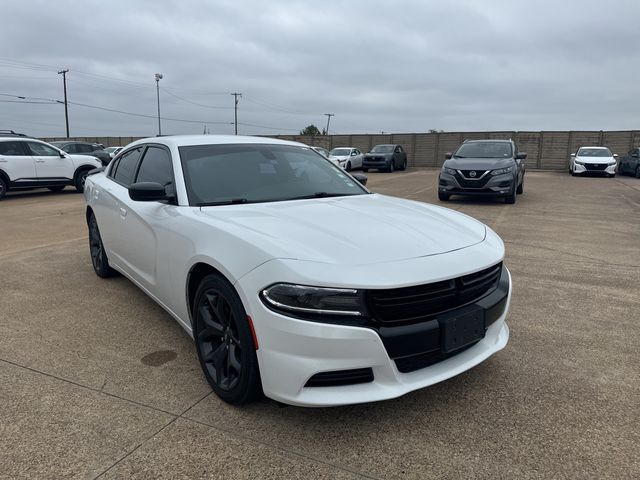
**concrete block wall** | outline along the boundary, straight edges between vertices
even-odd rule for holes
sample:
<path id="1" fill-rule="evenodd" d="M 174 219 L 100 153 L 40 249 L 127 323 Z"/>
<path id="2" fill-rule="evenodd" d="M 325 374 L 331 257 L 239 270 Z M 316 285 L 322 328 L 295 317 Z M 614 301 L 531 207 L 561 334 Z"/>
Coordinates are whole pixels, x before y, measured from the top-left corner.
<path id="1" fill-rule="evenodd" d="M 295 141 L 312 146 L 319 146 L 328 149 L 344 146 L 354 147 L 366 153 L 375 145 L 386 143 L 400 143 L 407 152 L 410 167 L 438 167 L 443 164 L 446 153 L 454 151 L 465 139 L 513 139 L 518 145 L 520 151 L 528 153 L 527 168 L 559 170 L 568 168 L 568 164 L 571 153 L 575 153 L 580 146 L 588 145 L 607 146 L 615 153 L 622 155 L 640 144 L 640 129 L 626 131 L 510 131 L 419 133 L 333 135 L 323 136 L 275 135 L 271 137 Z M 101 143 L 107 146 L 124 146 L 140 137 L 74 137 L 73 140 Z M 45 141 L 64 140 L 64 138 L 46 138 Z"/>

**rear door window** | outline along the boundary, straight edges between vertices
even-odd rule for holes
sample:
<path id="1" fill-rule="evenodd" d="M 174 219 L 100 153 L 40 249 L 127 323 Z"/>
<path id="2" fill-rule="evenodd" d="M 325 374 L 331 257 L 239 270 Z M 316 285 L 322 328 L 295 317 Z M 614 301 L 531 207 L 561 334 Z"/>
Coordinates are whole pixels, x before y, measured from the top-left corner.
<path id="1" fill-rule="evenodd" d="M 24 147 L 24 142 L 14 141 L 7 141 L 3 142 L 0 142 L 0 155 L 9 156 L 30 156 L 30 152 L 29 154 Z"/>

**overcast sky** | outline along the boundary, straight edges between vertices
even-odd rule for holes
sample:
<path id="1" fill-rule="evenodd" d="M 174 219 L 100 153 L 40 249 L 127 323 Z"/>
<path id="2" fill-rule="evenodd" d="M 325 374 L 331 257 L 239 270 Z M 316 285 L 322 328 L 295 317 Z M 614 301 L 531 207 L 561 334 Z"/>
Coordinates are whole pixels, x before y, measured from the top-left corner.
<path id="1" fill-rule="evenodd" d="M 64 136 L 64 110 L 61 104 L 20 103 L 63 99 L 62 78 L 56 71 L 68 67 L 68 97 L 71 102 L 144 115 L 139 117 L 72 104 L 69 108 L 71 136 L 100 135 L 144 136 L 157 134 L 155 72 L 162 73 L 160 97 L 163 133 L 202 133 L 206 123 L 211 133 L 233 133 L 233 92 L 243 92 L 238 111 L 240 134 L 293 133 L 312 123 L 321 128 L 327 123 L 324 113 L 334 113 L 329 133 L 423 132 L 432 128 L 454 131 L 497 130 L 640 129 L 640 0 L 589 0 L 519 1 L 515 0 L 379 1 L 241 1 L 133 1 L 3 1 L 0 35 L 0 126 L 39 136 Z M 23 101 L 6 95 L 27 96 Z"/>

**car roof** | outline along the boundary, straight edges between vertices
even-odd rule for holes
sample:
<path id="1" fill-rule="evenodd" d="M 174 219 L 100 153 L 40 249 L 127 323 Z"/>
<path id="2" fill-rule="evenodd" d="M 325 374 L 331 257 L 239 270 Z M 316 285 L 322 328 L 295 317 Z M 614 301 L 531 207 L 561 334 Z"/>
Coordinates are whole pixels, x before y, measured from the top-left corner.
<path id="1" fill-rule="evenodd" d="M 333 147 L 332 150 L 337 149 L 358 149 L 355 147 L 346 146 L 342 147 Z"/>
<path id="2" fill-rule="evenodd" d="M 48 143 L 32 137 L 24 136 L 14 136 L 12 135 L 8 136 L 0 135 L 0 141 L 34 141 L 42 143 Z"/>
<path id="3" fill-rule="evenodd" d="M 580 149 L 584 148 L 595 149 L 603 149 L 601 150 L 608 149 L 606 150 L 610 149 L 608 147 L 598 146 L 582 146 L 578 148 Z"/>
<path id="4" fill-rule="evenodd" d="M 174 147 L 204 145 L 227 144 L 265 144 L 282 145 L 301 146 L 309 148 L 308 146 L 298 142 L 276 139 L 268 137 L 247 136 L 225 135 L 177 135 L 173 136 L 150 137 L 138 140 L 128 146 L 143 144 L 154 143 Z"/>
<path id="5" fill-rule="evenodd" d="M 464 140 L 463 144 L 464 143 L 511 143 L 512 141 L 513 140 L 499 139 L 467 139 L 469 140 Z"/>

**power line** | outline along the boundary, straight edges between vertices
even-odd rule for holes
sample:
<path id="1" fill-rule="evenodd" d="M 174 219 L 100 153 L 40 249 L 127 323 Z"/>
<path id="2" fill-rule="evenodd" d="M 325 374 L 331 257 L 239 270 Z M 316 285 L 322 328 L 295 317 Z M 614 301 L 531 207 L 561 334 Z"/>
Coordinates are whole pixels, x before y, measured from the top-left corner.
<path id="1" fill-rule="evenodd" d="M 187 103 L 195 105 L 200 107 L 214 109 L 222 109 L 227 110 L 235 108 L 233 107 L 229 107 L 215 106 L 207 105 L 191 101 L 175 94 L 173 93 L 169 90 L 165 88 L 162 88 L 163 91 L 176 98 Z"/>
<path id="2" fill-rule="evenodd" d="M 296 129 L 282 128 L 276 127 L 272 127 L 254 124 L 248 123 L 238 122 L 238 125 L 247 126 L 266 129 L 270 130 L 283 131 L 290 131 L 297 132 L 300 130 Z"/>

